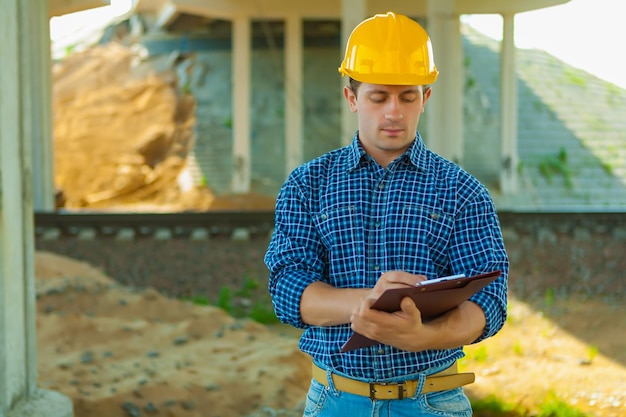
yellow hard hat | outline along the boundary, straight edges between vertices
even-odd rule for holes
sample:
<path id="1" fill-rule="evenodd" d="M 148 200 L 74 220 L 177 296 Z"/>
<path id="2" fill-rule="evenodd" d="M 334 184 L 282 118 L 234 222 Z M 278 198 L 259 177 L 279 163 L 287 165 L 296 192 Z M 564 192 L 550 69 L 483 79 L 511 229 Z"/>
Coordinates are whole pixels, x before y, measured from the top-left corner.
<path id="1" fill-rule="evenodd" d="M 424 85 L 434 83 L 439 75 L 434 62 L 431 40 L 424 28 L 415 21 L 404 15 L 389 12 L 385 14 L 378 14 L 361 22 L 352 32 L 347 43 L 345 57 L 339 69 L 340 73 L 361 82 L 372 84 L 393 85 Z"/>

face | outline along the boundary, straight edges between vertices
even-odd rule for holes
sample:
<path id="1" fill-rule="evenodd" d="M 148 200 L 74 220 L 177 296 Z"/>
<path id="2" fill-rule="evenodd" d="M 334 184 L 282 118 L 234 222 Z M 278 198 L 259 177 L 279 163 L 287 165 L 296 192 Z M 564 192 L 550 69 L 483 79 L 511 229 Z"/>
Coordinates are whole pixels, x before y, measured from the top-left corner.
<path id="1" fill-rule="evenodd" d="M 418 86 L 380 85 L 361 83 L 357 90 L 353 91 L 348 87 L 344 87 L 344 95 L 349 104 L 351 111 L 357 113 L 358 117 L 359 139 L 365 151 L 375 159 L 381 166 L 385 167 L 391 162 L 404 153 L 414 140 L 420 117 L 431 94 L 431 89 Z"/>

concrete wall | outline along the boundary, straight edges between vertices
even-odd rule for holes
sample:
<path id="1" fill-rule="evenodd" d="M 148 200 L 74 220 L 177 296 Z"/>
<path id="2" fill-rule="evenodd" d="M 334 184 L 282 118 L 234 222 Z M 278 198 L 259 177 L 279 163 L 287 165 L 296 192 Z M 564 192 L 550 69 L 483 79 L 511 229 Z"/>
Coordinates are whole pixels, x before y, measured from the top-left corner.
<path id="1" fill-rule="evenodd" d="M 604 297 L 622 299 L 626 296 L 626 282 L 623 278 L 626 265 L 626 217 L 623 213 L 572 214 L 550 213 L 499 213 L 506 246 L 511 261 L 510 282 L 511 293 L 524 298 L 542 296 L 550 293 L 558 295 L 581 294 L 591 297 Z"/>

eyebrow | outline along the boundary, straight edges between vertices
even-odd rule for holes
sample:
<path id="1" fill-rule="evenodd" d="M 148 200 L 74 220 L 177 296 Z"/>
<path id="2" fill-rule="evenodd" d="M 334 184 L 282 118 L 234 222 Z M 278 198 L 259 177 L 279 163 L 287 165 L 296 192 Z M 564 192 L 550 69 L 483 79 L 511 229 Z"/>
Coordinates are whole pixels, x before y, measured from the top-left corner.
<path id="1" fill-rule="evenodd" d="M 419 89 L 418 87 L 412 87 L 407 89 L 400 92 L 399 95 L 410 94 L 420 94 Z M 367 94 L 391 94 L 390 91 L 386 90 L 379 89 L 375 89 L 375 90 L 368 91 Z"/>

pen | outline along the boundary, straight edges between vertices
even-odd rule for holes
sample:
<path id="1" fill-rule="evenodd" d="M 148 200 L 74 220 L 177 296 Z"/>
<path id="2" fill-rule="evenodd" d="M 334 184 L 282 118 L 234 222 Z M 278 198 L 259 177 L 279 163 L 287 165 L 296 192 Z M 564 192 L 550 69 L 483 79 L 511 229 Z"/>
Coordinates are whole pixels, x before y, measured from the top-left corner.
<path id="1" fill-rule="evenodd" d="M 457 275 L 453 275 L 441 277 L 423 281 L 417 282 L 416 286 L 428 285 L 436 283 L 441 282 L 452 280 L 460 278 L 464 278 L 466 276 L 463 274 L 455 274 Z"/>

